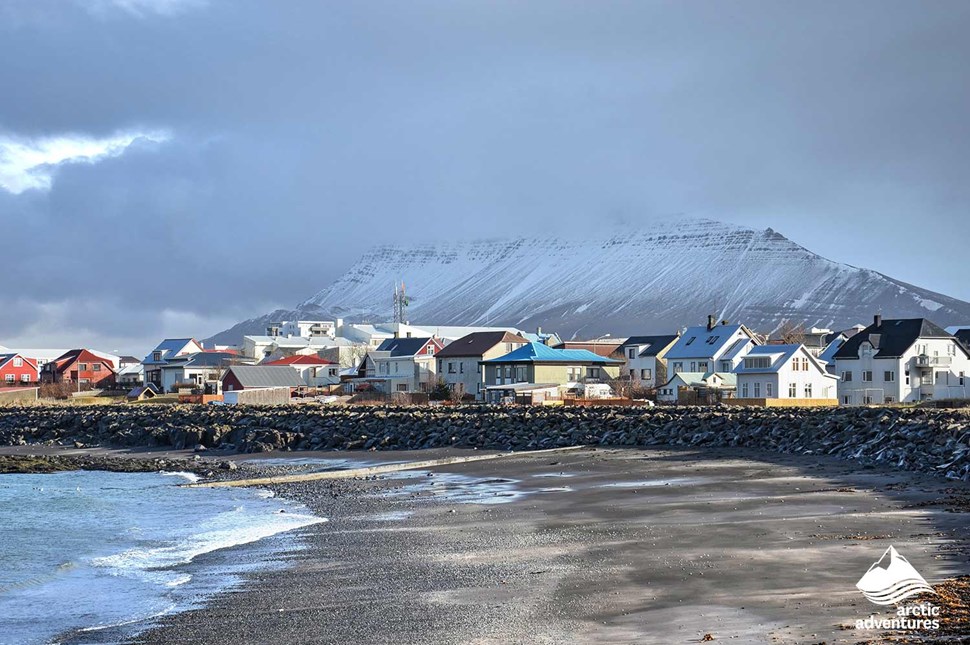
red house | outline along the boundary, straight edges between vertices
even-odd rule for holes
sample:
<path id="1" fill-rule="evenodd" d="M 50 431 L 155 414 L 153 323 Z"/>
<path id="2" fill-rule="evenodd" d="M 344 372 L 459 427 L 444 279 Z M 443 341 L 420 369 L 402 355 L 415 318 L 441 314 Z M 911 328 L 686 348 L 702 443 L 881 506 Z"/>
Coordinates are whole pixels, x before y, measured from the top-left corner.
<path id="1" fill-rule="evenodd" d="M 27 358 L 15 353 L 0 354 L 0 387 L 5 386 L 22 385 L 37 382 L 39 377 L 37 364 L 35 360 Z"/>
<path id="2" fill-rule="evenodd" d="M 115 382 L 115 375 L 113 362 L 86 349 L 75 349 L 67 352 L 56 359 L 44 365 L 40 375 L 42 383 L 58 383 L 63 382 L 78 383 L 82 386 L 89 385 L 93 388 L 101 388 L 113 386 Z"/>

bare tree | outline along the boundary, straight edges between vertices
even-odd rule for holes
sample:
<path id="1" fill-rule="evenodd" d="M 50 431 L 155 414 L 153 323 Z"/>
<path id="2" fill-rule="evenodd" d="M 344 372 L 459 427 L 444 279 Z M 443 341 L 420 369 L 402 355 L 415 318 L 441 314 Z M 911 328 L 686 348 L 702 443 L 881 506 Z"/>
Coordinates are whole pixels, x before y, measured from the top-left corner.
<path id="1" fill-rule="evenodd" d="M 776 332 L 776 336 L 785 344 L 803 344 L 805 340 L 806 330 L 803 324 L 799 323 L 795 323 L 787 319 Z"/>
<path id="2" fill-rule="evenodd" d="M 457 404 L 462 402 L 464 398 L 465 394 L 465 388 L 463 383 L 458 382 L 458 383 L 453 384 L 451 388 L 450 399 L 451 402 Z"/>

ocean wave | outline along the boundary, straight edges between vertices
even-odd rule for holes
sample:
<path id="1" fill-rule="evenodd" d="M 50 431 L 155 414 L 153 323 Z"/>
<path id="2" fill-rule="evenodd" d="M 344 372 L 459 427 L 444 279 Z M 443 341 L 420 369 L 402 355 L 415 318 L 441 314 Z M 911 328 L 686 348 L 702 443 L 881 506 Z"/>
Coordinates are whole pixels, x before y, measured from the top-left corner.
<path id="1" fill-rule="evenodd" d="M 194 473 L 181 471 L 160 471 L 159 474 L 163 476 L 174 476 L 181 477 L 187 480 L 191 483 L 195 483 L 201 480 L 200 476 Z"/>

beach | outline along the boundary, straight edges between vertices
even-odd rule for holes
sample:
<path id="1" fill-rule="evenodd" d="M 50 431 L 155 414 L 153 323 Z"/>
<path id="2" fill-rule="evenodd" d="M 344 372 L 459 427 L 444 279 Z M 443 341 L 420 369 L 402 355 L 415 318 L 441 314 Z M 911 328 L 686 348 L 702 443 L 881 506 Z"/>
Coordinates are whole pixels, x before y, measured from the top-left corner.
<path id="1" fill-rule="evenodd" d="M 590 449 L 554 455 L 518 456 L 352 480 L 314 481 L 269 486 L 278 497 L 297 502 L 328 521 L 289 532 L 299 546 L 275 554 L 280 567 L 245 574 L 243 584 L 214 596 L 197 609 L 165 616 L 129 641 L 137 643 L 392 643 L 608 642 L 685 643 L 711 640 L 744 643 L 834 643 L 887 642 L 900 634 L 854 629 L 855 621 L 888 611 L 868 602 L 854 585 L 891 544 L 933 585 L 969 572 L 967 485 L 885 467 L 867 467 L 819 456 L 791 456 L 725 449 L 682 450 Z M 311 452 L 226 457 L 247 467 L 283 472 L 431 458 L 463 451 Z M 246 559 L 252 550 L 268 548 L 266 540 L 202 557 Z M 76 635 L 68 643 L 103 642 Z"/>

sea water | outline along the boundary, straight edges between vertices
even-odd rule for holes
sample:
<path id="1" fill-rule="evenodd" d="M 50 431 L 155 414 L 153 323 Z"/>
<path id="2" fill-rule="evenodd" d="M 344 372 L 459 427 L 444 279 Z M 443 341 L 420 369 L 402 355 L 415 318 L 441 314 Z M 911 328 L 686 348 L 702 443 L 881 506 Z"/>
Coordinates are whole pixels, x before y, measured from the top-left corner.
<path id="1" fill-rule="evenodd" d="M 269 538 L 273 549 L 293 549 L 284 532 L 325 521 L 308 513 L 303 507 L 271 497 L 268 492 L 243 488 L 186 488 L 178 486 L 194 476 L 182 473 L 115 473 L 94 471 L 47 474 L 0 474 L 0 644 L 51 643 L 68 634 L 96 641 L 111 634 L 132 634 L 150 625 L 153 618 L 199 605 L 204 599 L 239 582 L 239 573 L 271 564 L 272 549 L 254 549 L 241 562 L 213 557 L 220 550 Z M 193 561 L 206 554 L 215 561 L 207 568 Z"/>

